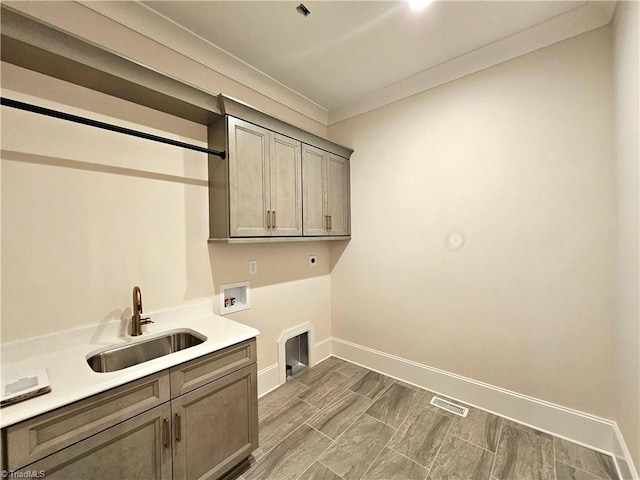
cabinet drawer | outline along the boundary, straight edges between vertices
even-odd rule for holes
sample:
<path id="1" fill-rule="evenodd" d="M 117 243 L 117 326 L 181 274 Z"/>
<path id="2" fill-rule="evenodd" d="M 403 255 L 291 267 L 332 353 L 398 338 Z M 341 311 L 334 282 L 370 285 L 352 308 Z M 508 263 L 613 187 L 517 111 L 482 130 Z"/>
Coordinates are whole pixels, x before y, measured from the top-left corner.
<path id="1" fill-rule="evenodd" d="M 229 347 L 170 369 L 171 373 L 171 397 L 174 398 L 217 379 L 234 371 L 256 362 L 256 339 L 249 340 Z"/>
<path id="2" fill-rule="evenodd" d="M 20 468 L 108 428 L 133 416 L 150 409 L 170 399 L 170 386 L 168 370 L 161 372 L 93 396 L 6 428 L 7 452 L 7 469 L 12 470 Z"/>

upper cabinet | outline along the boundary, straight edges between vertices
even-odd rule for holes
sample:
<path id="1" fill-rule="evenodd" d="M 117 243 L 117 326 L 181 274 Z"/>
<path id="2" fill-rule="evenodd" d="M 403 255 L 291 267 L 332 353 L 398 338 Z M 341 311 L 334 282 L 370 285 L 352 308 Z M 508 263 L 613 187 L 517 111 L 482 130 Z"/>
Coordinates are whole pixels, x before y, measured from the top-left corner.
<path id="1" fill-rule="evenodd" d="M 294 241 L 307 239 L 331 239 L 348 238 L 350 232 L 349 157 L 352 151 L 267 116 L 220 95 L 220 103 L 225 116 L 208 127 L 208 147 L 227 151 L 226 159 L 209 155 L 209 190 L 210 242 Z"/>
<path id="2" fill-rule="evenodd" d="M 349 160 L 309 145 L 303 144 L 302 166 L 303 174 L 303 235 L 308 236 L 350 236 Z"/>
<path id="3" fill-rule="evenodd" d="M 271 131 L 232 117 L 227 117 L 228 146 L 229 194 L 229 237 L 297 236 L 302 234 L 301 189 L 301 143 Z"/>
<path id="4" fill-rule="evenodd" d="M 221 94 L 216 96 L 170 77 L 25 16 L 2 5 L 0 14 L 3 46 L 1 60 L 208 126 L 208 146 L 224 158 L 209 154 L 209 198 L 210 242 L 235 242 L 348 238 L 350 233 L 349 160 L 353 150 L 281 121 Z"/>

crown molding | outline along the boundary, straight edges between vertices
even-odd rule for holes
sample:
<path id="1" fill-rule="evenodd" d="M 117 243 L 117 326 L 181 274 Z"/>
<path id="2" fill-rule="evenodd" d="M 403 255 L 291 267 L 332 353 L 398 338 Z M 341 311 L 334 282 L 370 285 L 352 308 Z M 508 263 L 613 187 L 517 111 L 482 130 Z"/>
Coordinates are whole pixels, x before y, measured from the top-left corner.
<path id="1" fill-rule="evenodd" d="M 555 17 L 525 30 L 428 69 L 415 75 L 363 96 L 354 102 L 345 106 L 329 111 L 329 126 L 433 88 L 523 55 L 603 26 L 611 21 L 616 3 L 612 1 L 601 2 L 588 2 L 584 6 Z"/>
<path id="2" fill-rule="evenodd" d="M 287 111 L 300 115 L 319 127 L 324 128 L 474 73 L 608 24 L 612 18 L 616 3 L 612 1 L 589 1 L 582 6 L 510 36 L 482 47 L 383 88 L 366 94 L 349 104 L 329 111 L 201 37 L 191 32 L 139 2 L 101 2 L 78 0 L 67 4 L 65 12 L 73 5 L 118 24 L 224 77 L 258 94 L 253 100 L 262 103 L 258 98 L 265 98 L 277 103 Z M 19 2 L 15 7 L 39 18 L 42 11 L 35 12 L 28 3 Z M 49 16 L 57 20 L 62 11 L 58 9 L 46 9 Z M 80 11 L 74 11 L 77 18 L 83 18 Z M 265 104 L 257 107 L 269 107 Z"/>
<path id="3" fill-rule="evenodd" d="M 78 0 L 76 3 L 130 29 L 219 73 L 325 126 L 328 120 L 328 110 L 227 52 L 216 45 L 188 30 L 139 2 L 101 2 Z"/>

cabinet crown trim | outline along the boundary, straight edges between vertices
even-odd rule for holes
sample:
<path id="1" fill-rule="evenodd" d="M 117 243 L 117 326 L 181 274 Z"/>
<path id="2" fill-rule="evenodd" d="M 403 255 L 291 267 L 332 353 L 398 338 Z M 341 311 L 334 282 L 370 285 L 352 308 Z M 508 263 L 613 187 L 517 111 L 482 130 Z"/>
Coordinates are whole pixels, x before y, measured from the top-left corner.
<path id="1" fill-rule="evenodd" d="M 220 110 L 223 115 L 229 115 L 292 138 L 307 144 L 314 146 L 345 158 L 349 159 L 354 150 L 350 148 L 340 145 L 301 129 L 283 121 L 262 112 L 238 100 L 227 96 L 221 93 L 218 97 Z"/>

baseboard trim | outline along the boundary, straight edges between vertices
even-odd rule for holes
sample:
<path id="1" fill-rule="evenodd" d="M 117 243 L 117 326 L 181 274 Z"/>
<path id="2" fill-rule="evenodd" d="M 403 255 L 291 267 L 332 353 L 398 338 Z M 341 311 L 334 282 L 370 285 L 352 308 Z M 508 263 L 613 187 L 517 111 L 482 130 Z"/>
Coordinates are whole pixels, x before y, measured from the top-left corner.
<path id="1" fill-rule="evenodd" d="M 258 372 L 258 378 L 257 382 L 258 386 L 258 397 L 265 395 L 279 386 L 280 386 L 280 381 L 279 374 L 278 363 L 276 363 L 259 371 Z"/>
<path id="2" fill-rule="evenodd" d="M 627 479 L 627 478 L 636 480 L 640 477 L 632 460 L 632 457 L 620 430 L 617 424 L 614 424 L 615 438 L 614 448 L 612 453 L 616 461 L 621 479 Z"/>
<path id="3" fill-rule="evenodd" d="M 616 460 L 621 478 L 639 480 L 627 447 L 616 423 L 608 420 L 555 404 L 435 368 L 337 338 L 332 338 L 330 351 L 335 356 L 370 369 L 471 405 L 585 446 L 612 455 Z"/>
<path id="4" fill-rule="evenodd" d="M 326 359 L 332 355 L 332 344 L 333 338 L 329 337 L 315 344 L 315 354 L 316 364 Z"/>
<path id="5" fill-rule="evenodd" d="M 337 338 L 329 337 L 314 345 L 314 365 L 333 355 L 364 367 L 490 412 L 613 456 L 621 479 L 640 480 L 627 446 L 617 424 L 611 421 L 535 398 L 422 364 Z M 277 363 L 258 372 L 258 392 L 259 398 L 281 385 Z"/>

